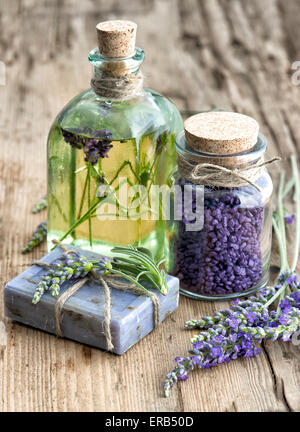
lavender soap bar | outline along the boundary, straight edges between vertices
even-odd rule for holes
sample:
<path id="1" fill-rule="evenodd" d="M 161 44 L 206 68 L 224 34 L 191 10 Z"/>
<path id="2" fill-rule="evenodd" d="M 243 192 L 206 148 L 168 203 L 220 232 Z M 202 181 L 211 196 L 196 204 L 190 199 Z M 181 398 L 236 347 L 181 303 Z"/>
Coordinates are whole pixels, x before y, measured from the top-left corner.
<path id="1" fill-rule="evenodd" d="M 89 280 L 81 289 L 68 299 L 64 306 L 61 324 L 62 333 L 64 337 L 98 348 L 106 349 L 106 340 L 104 334 L 104 323 L 105 303 L 103 287 L 95 282 Z M 35 285 L 26 279 L 39 281 L 45 270 L 37 265 L 33 265 L 6 285 L 4 295 L 6 316 L 13 320 L 42 330 L 54 334 L 56 333 L 55 312 L 56 299 L 48 292 L 44 294 L 40 302 L 36 305 L 32 304 L 32 299 L 35 289 Z M 140 340 L 153 330 L 154 325 L 153 316 L 153 304 L 151 299 L 144 295 L 138 296 L 130 292 L 121 291 L 111 288 L 111 330 L 113 347 L 112 352 L 121 355 Z M 150 288 L 158 297 L 160 304 L 160 323 L 177 308 L 179 297 L 179 280 L 175 277 L 167 276 L 167 281 L 170 293 L 166 296 L 161 295 L 158 291 Z M 41 259 L 52 264 L 62 253 L 59 247 Z M 88 258 L 97 258 L 97 254 L 84 250 L 84 255 Z M 69 281 L 64 283 L 61 292 L 62 294 L 73 282 Z"/>

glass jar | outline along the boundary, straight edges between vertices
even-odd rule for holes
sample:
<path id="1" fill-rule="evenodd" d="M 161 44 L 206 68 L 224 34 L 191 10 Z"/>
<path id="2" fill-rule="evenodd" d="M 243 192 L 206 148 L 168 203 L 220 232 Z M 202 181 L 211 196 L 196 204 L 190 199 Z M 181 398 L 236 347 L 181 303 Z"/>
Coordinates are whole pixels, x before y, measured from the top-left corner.
<path id="1" fill-rule="evenodd" d="M 58 115 L 50 131 L 48 141 L 48 247 L 52 248 L 52 239 L 59 239 L 67 243 L 108 255 L 114 246 L 131 245 L 149 248 L 156 259 L 166 258 L 166 265 L 168 269 L 169 243 L 172 234 L 170 224 L 158 217 L 151 217 L 152 213 L 150 198 L 153 185 L 165 185 L 176 163 L 175 136 L 183 127 L 180 113 L 171 101 L 157 92 L 143 87 L 140 66 L 144 58 L 144 51 L 137 47 L 133 54 L 125 58 L 104 57 L 97 48 L 90 52 L 89 59 L 94 68 L 94 76 L 91 82 L 92 87 L 76 96 Z"/>
<path id="2" fill-rule="evenodd" d="M 272 222 L 271 196 L 273 188 L 271 178 L 264 166 L 254 183 L 259 189 L 250 184 L 237 187 L 217 187 L 198 185 L 186 180 L 177 171 L 176 178 L 176 183 L 181 189 L 181 193 L 184 198 L 177 206 L 177 212 L 180 216 L 177 221 L 174 248 L 176 270 L 175 274 L 180 278 L 181 293 L 191 298 L 207 300 L 223 300 L 252 294 L 266 285 L 269 277 L 269 266 L 271 250 Z M 205 153 L 191 149 L 186 144 L 184 132 L 180 132 L 176 139 L 176 149 L 179 157 L 192 164 L 208 162 L 227 167 L 238 168 L 250 166 L 261 159 L 267 147 L 267 140 L 262 134 L 258 135 L 257 143 L 248 150 L 234 154 L 217 154 Z M 193 222 L 185 214 L 187 207 L 191 210 L 190 214 L 196 214 L 198 227 L 193 230 Z M 184 195 L 184 191 L 188 186 L 191 190 L 191 194 Z"/>

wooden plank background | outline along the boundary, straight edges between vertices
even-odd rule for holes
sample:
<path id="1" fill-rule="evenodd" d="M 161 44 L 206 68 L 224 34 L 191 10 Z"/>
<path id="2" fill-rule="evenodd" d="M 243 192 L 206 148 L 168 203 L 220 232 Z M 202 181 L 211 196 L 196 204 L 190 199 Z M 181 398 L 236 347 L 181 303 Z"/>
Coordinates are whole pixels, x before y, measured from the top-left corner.
<path id="1" fill-rule="evenodd" d="M 194 301 L 181 297 L 180 308 L 158 329 L 142 341 L 121 358 L 9 322 L 3 315 L 3 285 L 46 251 L 44 246 L 35 251 L 33 256 L 22 256 L 19 251 L 38 223 L 45 219 L 45 215 L 30 215 L 30 208 L 46 189 L 46 139 L 52 120 L 71 97 L 89 86 L 91 71 L 87 59 L 88 51 L 96 45 L 95 24 L 103 19 L 128 18 L 138 22 L 138 45 L 146 50 L 146 61 L 143 68 L 147 85 L 169 96 L 181 109 L 202 110 L 216 107 L 244 112 L 256 118 L 270 141 L 269 153 L 285 156 L 300 149 L 299 105 L 300 87 L 291 84 L 291 63 L 300 59 L 300 2 L 296 0 L 152 0 L 0 0 L 0 60 L 6 64 L 6 86 L 0 86 L 0 234 L 1 238 L 0 259 L 1 290 L 0 311 L 0 407 L 1 411 L 203 411 L 299 411 L 300 357 L 299 346 L 285 343 L 266 343 L 259 358 L 255 360 L 241 360 L 209 370 L 193 372 L 188 382 L 176 386 L 169 400 L 162 397 L 161 386 L 164 376 L 173 366 L 173 358 L 177 355 L 185 355 L 189 346 L 190 333 L 182 328 L 186 319 L 210 313 L 222 305 Z M 278 252 L 274 245 L 273 262 L 278 265 Z M 272 170 L 275 177 L 284 164 Z"/>

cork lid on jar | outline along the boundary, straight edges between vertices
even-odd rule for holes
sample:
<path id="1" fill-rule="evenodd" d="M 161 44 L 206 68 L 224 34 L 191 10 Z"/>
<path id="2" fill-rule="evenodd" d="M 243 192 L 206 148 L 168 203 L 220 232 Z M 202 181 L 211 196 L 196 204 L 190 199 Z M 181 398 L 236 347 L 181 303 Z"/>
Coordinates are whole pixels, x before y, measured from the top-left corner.
<path id="1" fill-rule="evenodd" d="M 133 55 L 135 51 L 135 46 L 137 25 L 134 22 L 122 20 L 112 20 L 99 23 L 96 27 L 98 39 L 98 45 L 100 54 L 105 57 L 112 58 L 124 58 L 129 57 Z"/>
<path id="2" fill-rule="evenodd" d="M 184 124 L 186 142 L 187 146 L 195 150 L 206 153 L 225 155 L 237 153 L 249 150 L 257 143 L 259 128 L 258 122 L 251 117 L 241 114 L 233 112 L 224 112 L 212 111 L 197 114 L 187 119 Z"/>

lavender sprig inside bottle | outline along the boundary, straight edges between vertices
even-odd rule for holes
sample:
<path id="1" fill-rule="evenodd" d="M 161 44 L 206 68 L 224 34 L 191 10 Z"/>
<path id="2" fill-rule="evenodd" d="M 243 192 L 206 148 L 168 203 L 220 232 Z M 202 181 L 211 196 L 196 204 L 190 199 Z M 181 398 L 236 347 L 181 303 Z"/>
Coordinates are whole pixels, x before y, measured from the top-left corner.
<path id="1" fill-rule="evenodd" d="M 73 128 L 70 130 L 66 130 L 61 127 L 61 131 L 65 141 L 75 148 L 79 149 L 83 149 L 85 156 L 85 161 L 90 163 L 94 165 L 98 162 L 99 158 L 104 158 L 108 156 L 108 152 L 114 146 L 111 144 L 112 140 L 112 134 L 110 130 L 106 129 L 95 131 L 90 128 L 86 127 L 82 129 Z"/>

